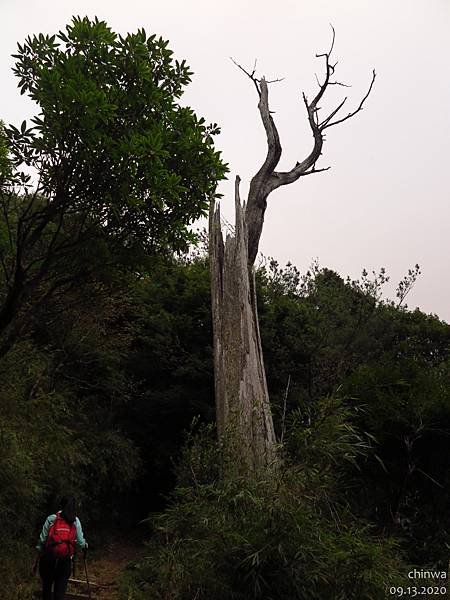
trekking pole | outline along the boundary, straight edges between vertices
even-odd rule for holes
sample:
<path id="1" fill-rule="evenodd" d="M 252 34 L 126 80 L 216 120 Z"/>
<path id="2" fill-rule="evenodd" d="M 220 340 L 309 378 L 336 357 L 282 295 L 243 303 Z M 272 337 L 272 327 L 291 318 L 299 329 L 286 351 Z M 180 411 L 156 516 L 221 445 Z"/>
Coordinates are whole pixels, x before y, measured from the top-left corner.
<path id="1" fill-rule="evenodd" d="M 87 553 L 85 548 L 83 551 L 84 564 L 86 580 L 88 591 L 88 596 L 90 600 L 91 600 L 91 592 L 89 580 L 88 575 L 87 563 L 86 559 L 86 555 Z"/>

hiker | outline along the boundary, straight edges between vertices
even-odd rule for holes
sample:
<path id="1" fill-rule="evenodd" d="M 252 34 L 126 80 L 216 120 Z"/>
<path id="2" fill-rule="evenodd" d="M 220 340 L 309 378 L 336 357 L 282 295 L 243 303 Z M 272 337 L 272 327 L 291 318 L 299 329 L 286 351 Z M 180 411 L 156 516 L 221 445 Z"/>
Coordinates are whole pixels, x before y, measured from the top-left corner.
<path id="1" fill-rule="evenodd" d="M 61 510 L 54 514 L 48 516 L 43 526 L 36 549 L 40 552 L 32 569 L 35 574 L 38 566 L 43 586 L 42 600 L 64 600 L 65 593 L 72 568 L 72 562 L 76 547 L 82 548 L 85 555 L 88 545 L 84 538 L 81 524 L 76 514 L 76 502 L 74 497 L 70 496 L 61 499 Z M 52 586 L 55 587 L 52 595 Z"/>

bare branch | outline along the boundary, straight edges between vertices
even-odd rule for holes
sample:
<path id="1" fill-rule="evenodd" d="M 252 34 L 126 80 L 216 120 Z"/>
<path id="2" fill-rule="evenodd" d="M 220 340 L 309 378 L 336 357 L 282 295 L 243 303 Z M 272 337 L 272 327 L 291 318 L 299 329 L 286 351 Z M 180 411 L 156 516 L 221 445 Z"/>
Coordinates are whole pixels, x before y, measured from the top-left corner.
<path id="1" fill-rule="evenodd" d="M 324 83 L 320 86 L 319 91 L 311 103 L 311 106 L 315 108 L 325 92 L 330 82 L 330 78 L 334 73 L 337 62 L 333 65 L 331 65 L 330 60 L 330 56 L 333 50 L 335 41 L 335 30 L 331 24 L 332 34 L 332 41 L 330 49 L 327 53 L 317 54 L 316 55 L 317 58 L 325 58 L 325 63 L 326 71 Z"/>
<path id="2" fill-rule="evenodd" d="M 251 74 L 253 77 L 256 71 L 256 69 L 257 59 L 255 58 L 253 69 Z"/>
<path id="3" fill-rule="evenodd" d="M 280 82 L 284 81 L 285 78 L 279 78 L 271 80 L 266 80 L 267 85 L 268 84 Z"/>
<path id="4" fill-rule="evenodd" d="M 282 185 L 286 185 L 294 182 L 302 176 L 319 171 L 315 169 L 315 165 L 321 154 L 324 140 L 318 121 L 317 115 L 319 108 L 317 105 L 317 99 L 323 92 L 327 84 L 326 82 L 319 92 L 311 103 L 309 103 L 305 94 L 303 94 L 303 100 L 307 111 L 309 124 L 313 134 L 314 140 L 314 145 L 312 150 L 308 156 L 301 162 L 297 162 L 294 168 L 287 172 L 273 172 L 268 185 L 271 192 Z"/>
<path id="5" fill-rule="evenodd" d="M 278 173 L 274 172 L 270 181 L 270 192 L 280 186 L 295 182 L 299 177 L 328 169 L 316 169 L 315 165 L 322 152 L 324 140 L 324 130 L 333 125 L 347 120 L 359 112 L 362 108 L 373 87 L 375 76 L 375 70 L 373 76 L 369 89 L 356 110 L 350 113 L 345 117 L 333 122 L 332 120 L 343 106 L 348 98 L 346 96 L 331 113 L 320 122 L 318 118 L 319 104 L 329 85 L 340 85 L 346 87 L 350 87 L 337 81 L 332 81 L 331 78 L 334 73 L 337 63 L 332 64 L 330 61 L 330 56 L 334 47 L 335 37 L 335 32 L 332 26 L 333 35 L 330 50 L 326 53 L 315 55 L 319 57 L 325 58 L 325 78 L 322 84 L 316 79 L 319 85 L 319 90 L 310 103 L 303 92 L 303 99 L 308 115 L 308 119 L 314 140 L 314 145 L 312 150 L 305 160 L 296 163 L 295 167 L 289 172 Z"/>
<path id="6" fill-rule="evenodd" d="M 254 76 L 256 64 L 256 59 L 255 61 L 254 68 L 252 72 L 253 73 L 250 73 L 238 63 L 231 57 L 230 56 L 230 60 L 241 70 L 252 80 L 255 86 L 259 96 L 261 96 L 261 93 L 259 85 L 259 80 Z"/>
<path id="7" fill-rule="evenodd" d="M 263 76 L 260 81 L 261 96 L 258 106 L 263 124 L 266 132 L 268 148 L 266 159 L 256 176 L 263 175 L 267 177 L 271 173 L 277 165 L 281 156 L 281 145 L 277 129 L 274 122 L 269 109 L 268 96 L 268 89 L 266 81 Z"/>
<path id="8" fill-rule="evenodd" d="M 317 58 L 324 57 L 329 57 L 331 54 L 334 48 L 335 38 L 335 30 L 332 24 L 330 24 L 330 26 L 332 30 L 332 40 L 330 48 L 328 52 L 327 53 L 317 54 L 316 55 Z"/>
<path id="9" fill-rule="evenodd" d="M 253 82 L 257 90 L 259 95 L 261 95 L 260 86 L 260 80 L 255 77 L 257 59 L 255 59 L 254 65 L 251 73 L 244 68 L 231 57 L 230 58 L 233 63 L 249 77 Z M 280 82 L 284 80 L 284 78 L 277 78 L 272 80 L 266 80 L 267 85 L 268 84 Z"/>
<path id="10" fill-rule="evenodd" d="M 351 85 L 336 81 L 331 81 L 330 80 L 329 85 L 335 85 L 343 87 L 349 88 L 353 87 Z"/>
<path id="11" fill-rule="evenodd" d="M 351 112 L 346 116 L 336 121 L 332 122 L 328 122 L 322 129 L 323 130 L 330 127 L 344 122 L 354 116 L 363 109 L 364 104 L 371 92 L 375 81 L 376 75 L 375 69 L 373 71 L 371 82 L 367 92 L 361 101 L 359 105 L 356 110 Z"/>
<path id="12" fill-rule="evenodd" d="M 343 106 L 347 99 L 347 97 L 345 97 L 341 103 L 337 106 L 337 108 L 332 111 L 329 116 L 323 120 L 321 124 L 320 122 L 319 128 L 323 130 L 324 126 L 325 125 L 332 119 Z"/>
<path id="13" fill-rule="evenodd" d="M 320 168 L 318 169 L 314 167 L 307 171 L 301 174 L 300 177 L 316 173 L 327 171 L 331 169 L 331 166 L 329 166 L 325 168 Z"/>
<path id="14" fill-rule="evenodd" d="M 306 95 L 302 95 L 314 141 L 313 148 L 304 160 L 296 163 L 290 171 L 276 173 L 275 169 L 280 159 L 282 150 L 278 132 L 269 110 L 268 95 L 268 82 L 264 77 L 257 79 L 255 75 L 256 61 L 253 70 L 249 72 L 233 60 L 234 64 L 252 80 L 257 90 L 259 97 L 258 107 L 267 137 L 267 154 L 263 164 L 251 181 L 246 209 L 246 219 L 248 227 L 248 246 L 249 266 L 253 265 L 256 257 L 269 194 L 278 187 L 292 183 L 304 176 L 325 171 L 331 167 L 317 169 L 316 164 L 321 155 L 325 137 L 324 133 L 325 129 L 348 120 L 362 110 L 364 104 L 372 90 L 376 75 L 374 70 L 368 91 L 362 99 L 358 107 L 343 118 L 332 121 L 347 101 L 347 96 L 326 116 L 320 121 L 318 114 L 321 109 L 319 104 L 329 86 L 334 85 L 344 87 L 351 86 L 333 79 L 338 62 L 331 62 L 330 58 L 334 48 L 335 40 L 335 30 L 331 24 L 332 38 L 329 50 L 324 53 L 316 54 L 316 57 L 325 59 L 325 76 L 322 84 L 316 74 L 316 79 L 319 89 L 310 102 Z"/>
<path id="15" fill-rule="evenodd" d="M 269 185 L 270 179 L 280 159 L 282 150 L 278 132 L 269 109 L 267 80 L 263 77 L 259 80 L 260 98 L 258 107 L 265 130 L 267 139 L 267 154 L 263 164 L 251 181 L 246 209 L 246 219 L 248 226 L 248 248 L 249 264 L 253 265 L 255 259 L 257 254 L 260 237 L 264 220 L 264 215 L 267 204 L 267 197 L 271 190 Z"/>

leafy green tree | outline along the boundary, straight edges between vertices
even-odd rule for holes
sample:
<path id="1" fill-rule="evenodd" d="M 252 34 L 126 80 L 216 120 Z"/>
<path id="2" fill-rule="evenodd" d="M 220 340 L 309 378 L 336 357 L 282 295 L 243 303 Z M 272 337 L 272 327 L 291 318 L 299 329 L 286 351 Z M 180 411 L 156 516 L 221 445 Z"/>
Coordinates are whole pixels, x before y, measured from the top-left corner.
<path id="1" fill-rule="evenodd" d="M 11 125 L 5 129 L 7 148 L 15 169 L 11 177 L 2 182 L 0 197 L 3 225 L 7 232 L 7 242 L 1 245 L 3 290 L 0 296 L 0 332 L 4 332 L 21 311 L 28 313 L 31 306 L 77 281 L 77 286 L 100 269 L 106 260 L 93 249 L 88 260 L 76 261 L 77 254 L 97 239 L 111 250 L 107 259 L 131 263 L 136 271 L 144 253 L 184 249 L 192 237 L 188 224 L 205 213 L 218 181 L 227 170 L 213 144 L 213 137 L 219 130 L 216 124 L 208 125 L 189 108 L 178 103 L 192 74 L 185 62 L 175 60 L 167 42 L 153 35 L 149 37 L 143 29 L 120 37 L 102 21 L 85 18 L 73 18 L 63 33 L 30 37 L 19 47 L 14 72 L 19 79 L 19 89 L 37 103 L 39 110 L 30 127 L 24 121 L 19 129 Z M 24 167 L 36 174 L 37 184 L 31 185 L 30 175 L 23 172 Z M 71 259 L 75 268 L 69 275 L 65 266 Z"/>

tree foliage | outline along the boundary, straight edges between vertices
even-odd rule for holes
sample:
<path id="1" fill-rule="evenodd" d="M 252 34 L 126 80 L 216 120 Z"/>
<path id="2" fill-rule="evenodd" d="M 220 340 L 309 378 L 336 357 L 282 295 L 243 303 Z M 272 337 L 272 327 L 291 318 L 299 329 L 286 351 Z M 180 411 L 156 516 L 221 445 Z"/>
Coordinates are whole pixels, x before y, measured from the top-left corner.
<path id="1" fill-rule="evenodd" d="M 185 249 L 192 236 L 188 224 L 205 213 L 218 181 L 227 170 L 213 144 L 213 136 L 220 131 L 216 124 L 208 125 L 189 108 L 180 104 L 179 100 L 192 74 L 185 62 L 174 59 L 167 41 L 140 30 L 136 34 L 117 35 L 102 21 L 75 17 L 65 31 L 52 36 L 39 34 L 19 45 L 14 72 L 19 79 L 19 89 L 38 104 L 39 112 L 29 127 L 25 121 L 20 127 L 10 126 L 5 129 L 7 154 L 15 167 L 9 178 L 3 178 L 0 196 L 4 219 L 1 251 L 4 291 L 0 296 L 0 332 L 6 329 L 28 302 L 42 302 L 56 290 L 81 283 L 99 271 L 106 260 L 136 269 L 144 259 L 143 253 Z M 109 256 L 98 256 L 98 245 L 109 247 Z M 22 168 L 31 169 L 37 179 L 36 186 Z M 89 260 L 77 261 L 78 253 L 86 253 Z M 67 262 L 75 268 L 67 275 Z"/>
<path id="2" fill-rule="evenodd" d="M 52 36 L 39 34 L 20 45 L 14 72 L 19 79 L 20 93 L 27 93 L 39 106 L 40 114 L 32 120 L 33 127 L 9 128 L 10 150 L 18 165 L 26 164 L 38 170 L 42 194 L 53 197 L 53 209 L 80 210 L 99 222 L 114 236 L 125 240 L 135 234 L 151 248 L 169 243 L 178 247 L 185 242 L 188 223 L 205 213 L 210 196 L 214 194 L 216 182 L 224 173 L 224 167 L 212 145 L 212 136 L 219 131 L 215 125 L 208 126 L 190 108 L 180 106 L 178 102 L 192 74 L 185 62 L 176 60 L 166 41 L 153 35 L 149 37 L 143 29 L 134 34 L 118 36 L 102 21 L 85 18 L 75 18 L 65 31 Z"/>

